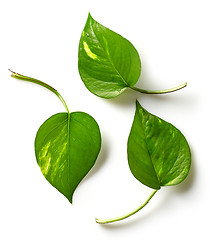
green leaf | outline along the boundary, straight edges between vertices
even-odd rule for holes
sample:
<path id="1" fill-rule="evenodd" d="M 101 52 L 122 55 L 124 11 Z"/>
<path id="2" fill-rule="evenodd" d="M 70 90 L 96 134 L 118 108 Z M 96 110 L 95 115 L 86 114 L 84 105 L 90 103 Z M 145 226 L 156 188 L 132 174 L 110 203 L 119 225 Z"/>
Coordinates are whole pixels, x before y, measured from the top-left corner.
<path id="1" fill-rule="evenodd" d="M 114 98 L 120 94 L 128 87 L 132 87 L 137 82 L 141 72 L 141 64 L 139 56 L 135 48 L 127 39 L 105 27 L 93 19 L 89 13 L 88 18 L 80 39 L 79 47 L 78 62 L 79 72 L 82 80 L 89 91 L 98 96 L 105 98 Z"/>
<path id="2" fill-rule="evenodd" d="M 39 80 L 16 73 L 10 70 L 12 73 L 11 77 L 21 80 L 33 83 L 44 87 L 54 93 L 62 103 L 68 113 L 59 113 L 54 115 L 45 121 L 38 130 L 35 141 L 35 151 L 37 162 L 40 167 L 42 172 L 46 179 L 68 199 L 72 204 L 72 196 L 77 186 L 93 166 L 99 153 L 101 146 L 101 136 L 98 124 L 91 116 L 83 112 L 76 112 L 70 113 L 65 101 L 58 91 L 46 83 Z"/>
<path id="3" fill-rule="evenodd" d="M 132 216 L 146 206 L 152 198 L 162 186 L 176 185 L 182 182 L 187 177 L 191 163 L 191 155 L 189 146 L 183 134 L 175 127 L 171 124 L 148 112 L 140 105 L 138 101 L 136 103 L 136 110 L 134 119 L 128 140 L 128 162 L 131 171 L 137 180 L 149 187 L 154 189 L 148 198 L 137 208 L 130 212 L 119 217 L 104 219 L 96 219 L 96 222 L 102 224 L 117 222 Z"/>
<path id="4" fill-rule="evenodd" d="M 189 146 L 183 134 L 175 127 L 171 124 L 148 112 L 143 108 L 141 106 L 137 100 L 136 106 L 136 110 L 134 119 L 128 140 L 128 162 L 131 171 L 137 180 L 149 187 L 156 189 L 160 189 L 161 186 L 169 186 L 178 184 L 184 180 L 188 174 L 191 162 L 191 155 Z"/>
<path id="5" fill-rule="evenodd" d="M 41 171 L 47 180 L 67 198 L 72 204 L 72 196 L 77 186 L 93 166 L 99 153 L 101 145 L 101 137 L 98 125 L 94 119 L 89 115 L 83 112 L 75 112 L 71 113 L 59 113 L 54 115 L 45 121 L 39 129 L 36 136 L 35 143 L 35 150 L 37 162 L 41 169 Z"/>

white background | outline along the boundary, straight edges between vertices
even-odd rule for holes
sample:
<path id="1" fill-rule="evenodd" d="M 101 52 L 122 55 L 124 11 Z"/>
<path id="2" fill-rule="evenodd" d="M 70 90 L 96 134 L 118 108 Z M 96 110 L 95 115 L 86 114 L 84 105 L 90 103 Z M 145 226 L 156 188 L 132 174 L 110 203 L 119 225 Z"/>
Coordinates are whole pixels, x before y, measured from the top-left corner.
<path id="1" fill-rule="evenodd" d="M 215 157 L 216 141 L 215 111 L 216 67 L 216 0 L 186 0 L 176 1 L 170 0 L 128 1 L 40 0 L 34 1 L 28 0 L 5 0 L 0 3 L 0 86 L 1 91 L 0 98 L 1 109 L 0 140 L 1 151 L 0 166 L 0 240 L 67 239 L 158 239 L 166 240 L 177 239 L 215 239 L 215 217 L 216 210 L 215 177 L 216 161 Z M 102 148 L 96 165 L 76 189 L 73 200 L 73 205 L 44 179 L 37 164 L 34 154 L 34 138 L 39 127 L 49 116 L 65 110 L 56 96 L 44 88 L 10 78 L 9 68 L 24 75 L 40 79 L 55 87 L 65 99 L 71 111 L 84 111 L 92 115 L 98 122 L 102 135 Z M 151 190 L 136 180 L 130 172 L 127 162 L 127 139 L 133 119 L 136 99 L 150 112 L 173 124 L 183 132 L 190 145 L 192 153 L 192 166 L 188 178 L 180 185 L 161 189 L 144 209 L 128 219 L 118 223 L 103 226 L 95 223 L 95 217 L 102 218 L 116 217 L 132 210 L 140 205 L 150 194 Z M 167 89 L 188 81 L 188 86 L 180 91 L 165 95 L 146 95 L 128 90 L 115 99 L 107 100 L 96 97 L 86 89 L 79 76 L 77 67 L 78 44 L 89 10 L 94 19 L 130 40 L 139 52 L 142 63 L 142 74 L 136 86 L 148 89 Z"/>

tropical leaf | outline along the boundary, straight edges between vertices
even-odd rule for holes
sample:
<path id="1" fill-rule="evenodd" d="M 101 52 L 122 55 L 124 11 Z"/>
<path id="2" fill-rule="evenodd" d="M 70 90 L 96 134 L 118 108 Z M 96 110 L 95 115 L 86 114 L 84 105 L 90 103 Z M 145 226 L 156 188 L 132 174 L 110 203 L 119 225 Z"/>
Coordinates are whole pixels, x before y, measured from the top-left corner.
<path id="1" fill-rule="evenodd" d="M 177 185 L 185 179 L 189 171 L 191 163 L 191 154 L 189 146 L 183 134 L 175 127 L 171 124 L 152 114 L 145 110 L 137 100 L 136 107 L 136 112 L 128 140 L 128 162 L 131 171 L 137 180 L 154 189 L 160 189 L 161 186 Z"/>
<path id="2" fill-rule="evenodd" d="M 98 96 L 105 98 L 112 98 L 117 96 L 123 92 L 127 87 L 131 87 L 138 81 L 141 71 L 141 62 L 138 53 L 132 44 L 126 39 L 120 35 L 105 27 L 93 19 L 89 13 L 87 21 L 81 36 L 79 45 L 78 64 L 79 72 L 82 80 L 89 91 Z"/>

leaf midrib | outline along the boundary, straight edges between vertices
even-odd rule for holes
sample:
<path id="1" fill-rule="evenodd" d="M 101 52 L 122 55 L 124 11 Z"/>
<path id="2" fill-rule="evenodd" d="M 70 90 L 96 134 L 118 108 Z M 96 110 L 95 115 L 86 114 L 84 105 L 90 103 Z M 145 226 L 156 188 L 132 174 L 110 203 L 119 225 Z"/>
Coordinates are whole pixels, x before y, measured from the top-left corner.
<path id="1" fill-rule="evenodd" d="M 94 25 L 90 24 L 90 27 L 96 38 L 100 46 L 103 50 L 105 53 L 107 57 L 114 69 L 115 70 L 122 80 L 126 87 L 129 87 L 128 83 L 127 83 L 123 77 L 119 72 L 115 66 L 111 58 L 110 57 L 109 53 L 105 50 L 103 46 L 100 42 L 98 37 L 97 37 L 96 33 L 93 28 L 93 26 Z M 105 43 L 107 46 L 107 42 L 105 38 L 104 37 Z M 98 24 L 97 22 L 96 24 Z M 117 34 L 116 32 L 115 34 Z"/>
<path id="2" fill-rule="evenodd" d="M 68 175 L 67 177 L 68 181 L 68 185 L 70 185 L 70 148 L 71 150 L 70 145 L 70 113 L 67 114 L 68 122 L 67 134 L 68 138 L 67 136 L 68 140 L 67 138 L 68 144 L 68 152 L 67 157 L 68 171 Z"/>
<path id="3" fill-rule="evenodd" d="M 157 179 L 157 181 L 160 188 L 160 185 L 161 187 L 160 182 L 158 178 L 157 172 L 156 172 L 154 164 L 152 160 L 152 159 L 148 146 L 146 139 L 145 128 L 142 127 L 143 131 L 144 139 L 147 149 L 148 155 L 151 161 L 154 172 Z M 142 124 L 145 125 L 145 123 L 143 123 L 143 118 L 144 117 L 140 116 L 140 112 L 138 115 Z M 143 114 L 143 109 L 142 112 Z"/>

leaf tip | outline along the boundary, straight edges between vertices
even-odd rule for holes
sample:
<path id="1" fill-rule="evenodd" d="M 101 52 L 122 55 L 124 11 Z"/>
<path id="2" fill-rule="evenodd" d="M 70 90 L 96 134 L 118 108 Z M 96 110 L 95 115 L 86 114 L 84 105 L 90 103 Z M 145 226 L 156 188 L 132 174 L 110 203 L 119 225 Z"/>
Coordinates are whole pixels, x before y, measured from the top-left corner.
<path id="1" fill-rule="evenodd" d="M 88 19 L 93 19 L 91 14 L 89 10 L 88 17 Z"/>
<path id="2" fill-rule="evenodd" d="M 72 205 L 73 203 L 73 196 L 74 190 L 71 192 L 70 190 L 69 192 L 65 191 L 60 191 L 60 193 L 62 193 Z"/>
<path id="3" fill-rule="evenodd" d="M 67 196 L 68 201 L 72 204 L 73 204 L 72 197 L 72 196 L 68 197 Z"/>
<path id="4" fill-rule="evenodd" d="M 136 100 L 136 111 L 144 113 L 145 111 L 145 113 L 149 113 L 146 109 L 142 107 L 142 105 L 138 102 L 140 101 Z"/>
<path id="5" fill-rule="evenodd" d="M 142 108 L 142 107 L 138 100 L 136 98 L 136 109 L 138 109 Z"/>

